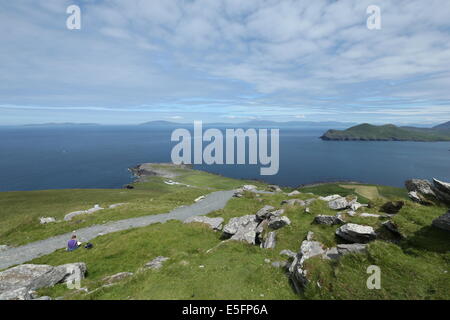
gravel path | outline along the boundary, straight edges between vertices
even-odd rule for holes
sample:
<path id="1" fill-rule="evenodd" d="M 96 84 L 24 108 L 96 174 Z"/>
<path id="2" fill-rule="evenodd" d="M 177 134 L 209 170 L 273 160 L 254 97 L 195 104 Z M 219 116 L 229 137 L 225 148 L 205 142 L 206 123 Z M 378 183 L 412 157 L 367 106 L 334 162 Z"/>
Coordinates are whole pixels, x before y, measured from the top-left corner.
<path id="1" fill-rule="evenodd" d="M 128 229 L 147 226 L 154 223 L 163 222 L 174 219 L 182 221 L 191 216 L 204 215 L 216 210 L 224 208 L 229 199 L 233 196 L 234 190 L 228 191 L 218 191 L 207 195 L 203 200 L 188 206 L 177 208 L 168 213 L 164 214 L 152 215 L 115 221 L 100 225 L 95 225 L 77 230 L 75 231 L 80 242 L 86 242 L 98 236 L 110 233 Z M 67 233 L 61 235 L 13 248 L 0 252 L 0 270 L 8 267 L 26 262 L 41 256 L 49 254 L 58 249 L 65 248 L 72 233 Z"/>

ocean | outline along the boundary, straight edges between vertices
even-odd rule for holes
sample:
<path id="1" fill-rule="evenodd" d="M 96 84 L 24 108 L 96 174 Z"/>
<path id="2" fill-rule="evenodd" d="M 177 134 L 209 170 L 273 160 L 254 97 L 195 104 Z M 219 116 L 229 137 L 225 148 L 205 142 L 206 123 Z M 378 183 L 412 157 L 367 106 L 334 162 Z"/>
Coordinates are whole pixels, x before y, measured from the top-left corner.
<path id="1" fill-rule="evenodd" d="M 0 127 L 0 191 L 37 190 L 71 188 L 120 188 L 133 180 L 128 168 L 144 162 L 171 162 L 171 148 L 177 143 L 170 140 L 172 128 L 168 127 L 132 126 L 40 126 Z M 260 165 L 195 165 L 195 168 L 230 177 L 262 180 L 278 185 L 295 187 L 300 185 L 331 181 L 353 181 L 402 187 L 406 179 L 415 178 L 430 179 L 434 177 L 446 181 L 450 181 L 450 142 L 403 142 L 323 141 L 318 138 L 326 129 L 308 128 L 286 128 L 280 127 L 280 162 L 278 174 L 271 176 L 260 176 Z"/>

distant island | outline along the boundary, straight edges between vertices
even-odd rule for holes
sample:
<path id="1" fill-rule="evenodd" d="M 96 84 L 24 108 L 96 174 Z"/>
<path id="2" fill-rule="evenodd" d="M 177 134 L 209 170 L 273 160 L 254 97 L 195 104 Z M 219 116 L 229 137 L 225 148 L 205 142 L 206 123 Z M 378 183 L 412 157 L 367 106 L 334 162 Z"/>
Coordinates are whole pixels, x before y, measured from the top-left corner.
<path id="1" fill-rule="evenodd" d="M 430 128 L 406 127 L 399 127 L 392 124 L 382 125 L 373 125 L 365 123 L 351 127 L 345 130 L 329 130 L 319 138 L 323 140 L 348 141 L 411 141 L 420 141 L 424 142 L 439 141 L 450 141 L 450 121 Z"/>

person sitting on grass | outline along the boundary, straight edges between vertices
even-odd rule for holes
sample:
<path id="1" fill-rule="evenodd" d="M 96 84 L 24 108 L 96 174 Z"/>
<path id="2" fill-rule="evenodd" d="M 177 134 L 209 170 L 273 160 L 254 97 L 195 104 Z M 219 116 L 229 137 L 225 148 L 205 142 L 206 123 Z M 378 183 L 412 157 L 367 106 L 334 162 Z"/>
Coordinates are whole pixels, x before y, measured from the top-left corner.
<path id="1" fill-rule="evenodd" d="M 77 241 L 77 237 L 76 235 L 72 235 L 71 240 L 68 241 L 68 244 L 67 251 L 72 251 L 77 249 L 81 244 L 82 243 Z"/>

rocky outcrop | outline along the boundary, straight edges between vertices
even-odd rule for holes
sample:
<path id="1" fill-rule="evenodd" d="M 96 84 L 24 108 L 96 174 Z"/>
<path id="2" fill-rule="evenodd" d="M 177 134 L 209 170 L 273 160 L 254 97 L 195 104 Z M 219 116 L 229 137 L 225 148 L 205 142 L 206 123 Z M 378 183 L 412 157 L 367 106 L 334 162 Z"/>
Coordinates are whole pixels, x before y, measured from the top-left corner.
<path id="1" fill-rule="evenodd" d="M 216 230 L 221 230 L 224 219 L 221 217 L 212 218 L 204 216 L 195 216 L 187 218 L 184 222 L 185 223 L 200 223 L 208 225 L 211 229 Z"/>
<path id="2" fill-rule="evenodd" d="M 301 194 L 302 193 L 297 190 L 295 190 L 287 194 L 289 196 L 293 196 Z"/>
<path id="3" fill-rule="evenodd" d="M 336 235 L 347 241 L 355 243 L 366 243 L 376 239 L 376 234 L 373 228 L 369 226 L 360 225 L 351 223 L 347 223 L 336 230 Z"/>
<path id="4" fill-rule="evenodd" d="M 281 255 L 287 256 L 289 258 L 295 258 L 297 254 L 294 252 L 290 250 L 286 249 L 285 249 L 281 251 L 280 254 Z"/>
<path id="5" fill-rule="evenodd" d="M 268 221 L 268 225 L 270 229 L 276 230 L 281 228 L 287 225 L 290 225 L 291 223 L 290 219 L 288 217 L 284 216 L 271 216 Z"/>
<path id="6" fill-rule="evenodd" d="M 169 257 L 159 256 L 144 265 L 144 268 L 149 269 L 160 269 L 165 261 L 169 260 Z"/>
<path id="7" fill-rule="evenodd" d="M 405 182 L 406 187 L 409 192 L 408 194 L 411 200 L 425 205 L 429 205 L 435 202 L 441 202 L 447 205 L 450 205 L 450 183 L 441 181 L 433 178 L 433 183 L 427 180 L 421 179 L 412 179 Z"/>
<path id="8" fill-rule="evenodd" d="M 381 206 L 381 207 L 379 211 L 382 212 L 390 214 L 397 214 L 405 204 L 403 201 L 390 201 L 385 203 Z"/>
<path id="9" fill-rule="evenodd" d="M 275 192 L 282 192 L 282 189 L 277 185 L 269 185 L 268 188 L 270 191 Z"/>
<path id="10" fill-rule="evenodd" d="M 448 231 L 450 231 L 450 209 L 448 212 L 432 221 L 432 225 L 437 228 Z"/>
<path id="11" fill-rule="evenodd" d="M 47 265 L 42 265 L 24 264 L 6 270 L 0 273 L 0 300 L 28 300 L 36 298 L 32 294 L 33 291 L 46 287 L 51 287 L 58 283 L 68 282 L 77 279 L 84 278 L 86 271 L 86 265 L 83 263 L 74 263 L 55 267 Z"/>
<path id="12" fill-rule="evenodd" d="M 343 224 L 344 222 L 341 218 L 336 216 L 323 215 L 319 215 L 314 218 L 313 223 L 317 224 L 330 225 L 334 225 Z"/>
<path id="13" fill-rule="evenodd" d="M 269 218 L 270 214 L 270 212 L 275 210 L 275 208 L 273 206 L 267 205 L 265 206 L 256 212 L 256 218 L 260 220 L 265 220 L 263 219 Z"/>
<path id="14" fill-rule="evenodd" d="M 229 222 L 224 226 L 223 231 L 223 238 L 229 238 L 232 240 L 243 241 L 252 244 L 256 244 L 256 229 L 259 223 L 255 215 L 246 215 L 244 216 L 231 218 Z"/>

